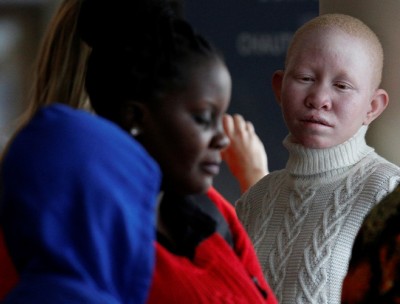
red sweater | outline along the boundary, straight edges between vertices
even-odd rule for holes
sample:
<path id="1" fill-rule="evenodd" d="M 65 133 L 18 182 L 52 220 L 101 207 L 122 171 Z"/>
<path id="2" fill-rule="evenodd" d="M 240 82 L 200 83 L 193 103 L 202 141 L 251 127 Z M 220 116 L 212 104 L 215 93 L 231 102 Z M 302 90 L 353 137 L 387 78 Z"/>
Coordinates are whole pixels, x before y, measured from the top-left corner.
<path id="1" fill-rule="evenodd" d="M 176 304 L 183 303 L 249 303 L 253 304 L 260 303 L 266 303 L 271 304 L 278 303 L 273 293 L 264 278 L 250 240 L 238 220 L 234 209 L 213 187 L 207 194 L 217 206 L 229 224 L 235 243 L 235 251 L 233 251 L 222 237 L 216 233 L 201 243 L 196 250 L 194 261 L 172 254 L 159 244 L 156 244 L 156 265 L 149 303 L 172 303 Z M 3 240 L 1 230 L 0 233 L 0 302 L 6 294 L 17 282 L 17 275 L 7 253 Z M 267 299 L 263 298 L 252 278 L 257 278 L 259 286 L 268 293 Z"/>
<path id="2" fill-rule="evenodd" d="M 17 273 L 12 263 L 7 251 L 4 240 L 2 231 L 0 228 L 0 303 L 4 299 L 6 294 L 14 287 L 18 280 Z"/>
<path id="3" fill-rule="evenodd" d="M 244 303 L 254 304 L 259 303 L 278 303 L 272 291 L 264 279 L 258 260 L 250 240 L 238 219 L 234 209 L 215 189 L 211 188 L 208 195 L 222 213 L 229 225 L 232 233 L 235 245 L 234 251 L 219 234 L 215 233 L 198 245 L 193 260 L 180 256 L 174 255 L 157 242 L 156 247 L 156 267 L 148 303 L 178 304 L 183 303 L 233 303 L 237 304 Z M 258 286 L 268 294 L 265 300 L 254 281 L 258 281 Z"/>

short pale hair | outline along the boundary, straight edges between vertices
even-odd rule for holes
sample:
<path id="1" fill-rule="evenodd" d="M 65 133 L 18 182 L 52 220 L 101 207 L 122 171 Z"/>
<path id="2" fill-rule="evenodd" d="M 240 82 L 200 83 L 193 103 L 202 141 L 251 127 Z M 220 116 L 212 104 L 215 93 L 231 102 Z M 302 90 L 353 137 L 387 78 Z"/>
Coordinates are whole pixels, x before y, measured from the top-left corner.
<path id="1" fill-rule="evenodd" d="M 384 56 L 382 44 L 376 34 L 364 23 L 360 20 L 349 15 L 341 14 L 324 14 L 310 20 L 298 29 L 295 33 L 289 46 L 286 57 L 285 65 L 286 67 L 296 47 L 303 38 L 304 34 L 312 32 L 323 31 L 329 29 L 341 31 L 355 38 L 359 39 L 365 43 L 366 50 L 371 58 L 371 63 L 373 63 L 375 67 L 374 72 L 374 83 L 377 88 L 380 84 L 382 79 L 382 75 Z"/>

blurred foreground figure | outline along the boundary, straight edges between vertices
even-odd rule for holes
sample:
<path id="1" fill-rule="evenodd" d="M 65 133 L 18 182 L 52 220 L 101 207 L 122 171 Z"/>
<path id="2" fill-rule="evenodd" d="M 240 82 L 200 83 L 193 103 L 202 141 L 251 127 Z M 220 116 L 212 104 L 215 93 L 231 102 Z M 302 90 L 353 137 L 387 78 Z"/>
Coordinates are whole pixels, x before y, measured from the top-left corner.
<path id="1" fill-rule="evenodd" d="M 398 187 L 372 210 L 365 220 L 355 241 L 351 258 L 348 272 L 343 284 L 342 299 L 342 304 L 357 304 L 366 303 L 393 304 L 400 303 L 400 187 Z"/>
<path id="2" fill-rule="evenodd" d="M 1 172 L 1 218 L 5 239 L 12 259 L 20 276 L 18 283 L 3 303 L 144 303 L 147 297 L 154 268 L 155 250 L 155 205 L 161 179 L 159 168 L 143 148 L 129 135 L 114 124 L 86 112 L 61 105 L 53 105 L 40 111 L 15 138 L 5 155 Z"/>

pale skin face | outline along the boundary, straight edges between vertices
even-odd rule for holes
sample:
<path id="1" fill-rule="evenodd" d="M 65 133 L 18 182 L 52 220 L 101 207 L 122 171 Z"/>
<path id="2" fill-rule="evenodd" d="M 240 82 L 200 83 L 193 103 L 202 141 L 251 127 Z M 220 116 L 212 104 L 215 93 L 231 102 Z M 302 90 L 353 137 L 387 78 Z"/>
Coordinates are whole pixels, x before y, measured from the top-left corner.
<path id="1" fill-rule="evenodd" d="M 191 194 L 205 192 L 212 184 L 213 179 L 219 172 L 221 160 L 220 151 L 230 143 L 223 130 L 222 119 L 230 102 L 231 92 L 231 77 L 226 67 L 221 62 L 214 62 L 204 63 L 192 70 L 189 76 L 190 82 L 186 90 L 182 92 L 171 94 L 154 106 L 140 105 L 142 109 L 142 117 L 139 127 L 142 133 L 138 138 L 159 164 L 162 170 L 165 186 L 180 194 Z"/>
<path id="2" fill-rule="evenodd" d="M 335 146 L 348 140 L 359 130 L 362 125 L 367 125 L 382 113 L 388 103 L 388 95 L 383 89 L 376 89 L 377 84 L 373 84 L 373 69 L 370 57 L 366 51 L 365 43 L 342 32 L 316 32 L 305 35 L 289 59 L 285 71 L 276 71 L 273 77 L 273 87 L 276 98 L 282 109 L 285 121 L 291 135 L 291 141 L 309 148 L 327 148 Z"/>

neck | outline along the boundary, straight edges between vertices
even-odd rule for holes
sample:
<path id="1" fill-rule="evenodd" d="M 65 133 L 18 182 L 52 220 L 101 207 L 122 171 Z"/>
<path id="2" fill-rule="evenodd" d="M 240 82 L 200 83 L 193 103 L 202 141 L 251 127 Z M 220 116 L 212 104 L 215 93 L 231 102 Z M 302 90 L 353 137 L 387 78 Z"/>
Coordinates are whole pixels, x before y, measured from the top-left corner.
<path id="1" fill-rule="evenodd" d="M 366 126 L 362 126 L 355 135 L 345 142 L 333 147 L 322 149 L 316 149 L 308 148 L 290 141 L 290 134 L 286 137 L 283 143 L 289 152 L 289 158 L 285 168 L 292 174 L 297 175 L 312 175 L 324 173 L 335 170 L 339 170 L 346 167 L 353 165 L 362 159 L 366 155 L 375 150 L 366 144 L 365 137 L 368 127 Z"/>

